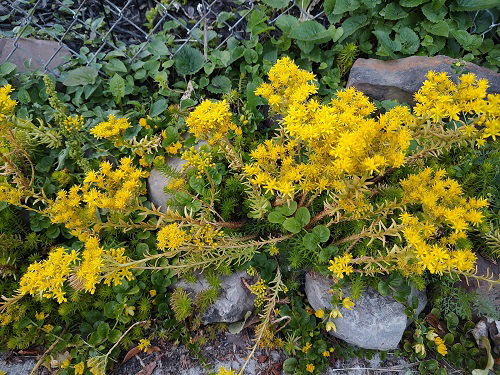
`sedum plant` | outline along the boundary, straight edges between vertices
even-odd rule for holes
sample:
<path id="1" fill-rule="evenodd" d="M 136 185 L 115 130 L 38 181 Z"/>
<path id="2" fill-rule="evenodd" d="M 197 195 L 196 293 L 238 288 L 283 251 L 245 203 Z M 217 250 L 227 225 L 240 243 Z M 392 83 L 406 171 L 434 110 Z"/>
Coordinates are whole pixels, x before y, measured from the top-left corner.
<path id="1" fill-rule="evenodd" d="M 15 115 L 15 103 L 10 97 L 10 86 L 0 89 L 0 150 L 5 172 L 0 187 L 0 200 L 47 217 L 54 224 L 62 226 L 83 245 L 80 250 L 63 244 L 53 249 L 44 260 L 31 265 L 20 279 L 18 292 L 5 298 L 0 313 L 15 321 L 15 302 L 28 296 L 66 301 L 68 287 L 93 293 L 100 283 L 117 286 L 145 270 L 168 270 L 177 275 L 210 269 L 221 272 L 250 265 L 260 279 L 248 288 L 259 297 L 262 321 L 257 330 L 257 344 L 279 347 L 281 341 L 275 335 L 280 321 L 275 307 L 288 289 L 282 281 L 280 268 L 306 267 L 329 274 L 338 285 L 346 279 L 372 278 L 385 274 L 400 274 L 421 286 L 426 274 L 499 282 L 475 272 L 476 254 L 466 234 L 477 229 L 487 218 L 488 201 L 483 197 L 468 197 L 457 182 L 442 169 L 429 167 L 430 161 L 455 148 L 483 147 L 494 142 L 500 134 L 499 96 L 486 93 L 488 82 L 466 73 L 455 83 L 444 73 L 430 73 L 416 96 L 414 109 L 399 105 L 381 114 L 365 95 L 353 88 L 340 91 L 329 102 L 318 96 L 313 74 L 299 68 L 291 59 L 283 57 L 270 69 L 267 80 L 254 92 L 269 103 L 269 137 L 263 139 L 251 132 L 246 117 L 233 115 L 231 111 L 243 112 L 242 103 L 204 100 L 185 119 L 191 138 L 164 146 L 170 155 L 179 155 L 186 161 L 181 171 L 172 170 L 163 156 L 154 159 L 156 167 L 170 177 L 165 190 L 173 197 L 160 208 L 147 201 L 145 178 L 149 175 L 138 158 L 158 150 L 165 133 L 127 141 L 123 136 L 132 125 L 128 119 L 113 115 L 90 130 L 89 134 L 113 147 L 130 151 L 130 156 L 102 159 L 97 169 L 81 162 L 83 172 L 74 185 L 51 194 L 33 185 L 29 154 L 16 139 L 22 139 L 24 128 Z M 156 237 L 156 248 L 145 250 L 137 257 L 125 246 L 110 245 L 109 238 L 121 233 L 152 232 Z M 176 291 L 176 314 L 186 320 L 190 302 Z M 332 297 L 345 308 L 352 308 L 354 301 L 338 292 Z M 261 260 L 266 252 L 278 262 L 271 272 Z M 80 120 L 64 115 L 68 126 Z M 241 210 L 227 209 L 229 201 Z M 138 125 L 145 128 L 149 124 L 143 118 Z M 339 309 L 334 309 L 332 317 L 339 317 Z M 326 329 L 336 329 L 331 321 Z"/>

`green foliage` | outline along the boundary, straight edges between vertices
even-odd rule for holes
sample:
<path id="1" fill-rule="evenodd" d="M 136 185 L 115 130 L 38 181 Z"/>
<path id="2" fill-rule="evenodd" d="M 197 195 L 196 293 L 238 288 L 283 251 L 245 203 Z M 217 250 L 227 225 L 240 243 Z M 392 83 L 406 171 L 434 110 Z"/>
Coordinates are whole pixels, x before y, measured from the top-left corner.
<path id="1" fill-rule="evenodd" d="M 170 296 L 170 301 L 171 307 L 174 312 L 176 320 L 180 322 L 184 321 L 191 315 L 192 311 L 192 301 L 190 296 L 185 290 L 181 288 L 177 288 Z"/>

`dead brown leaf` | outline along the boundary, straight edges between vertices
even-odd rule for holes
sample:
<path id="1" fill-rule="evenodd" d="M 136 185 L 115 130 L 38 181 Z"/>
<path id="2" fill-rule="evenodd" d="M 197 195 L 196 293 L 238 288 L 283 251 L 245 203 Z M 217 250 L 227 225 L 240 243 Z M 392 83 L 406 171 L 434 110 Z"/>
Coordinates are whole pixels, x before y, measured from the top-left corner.
<path id="1" fill-rule="evenodd" d="M 136 355 L 140 353 L 141 350 L 136 346 L 128 351 L 124 358 L 122 362 L 122 364 L 126 362 L 132 358 Z"/>
<path id="2" fill-rule="evenodd" d="M 137 371 L 136 375 L 151 375 L 156 367 L 157 365 L 157 361 L 153 361 L 144 366 L 138 373 Z"/>

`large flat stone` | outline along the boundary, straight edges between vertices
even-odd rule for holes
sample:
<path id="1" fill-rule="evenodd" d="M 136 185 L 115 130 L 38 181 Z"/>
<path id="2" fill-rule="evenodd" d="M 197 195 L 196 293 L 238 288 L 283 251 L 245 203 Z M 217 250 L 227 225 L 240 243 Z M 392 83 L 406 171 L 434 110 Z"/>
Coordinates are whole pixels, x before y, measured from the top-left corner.
<path id="1" fill-rule="evenodd" d="M 248 291 L 242 284 L 241 278 L 248 278 L 246 271 L 241 271 L 229 275 L 220 277 L 220 283 L 221 287 L 218 297 L 214 303 L 208 307 L 203 316 L 203 324 L 218 323 L 222 322 L 231 323 L 242 320 L 248 311 L 253 311 L 255 296 Z M 181 280 L 172 287 L 176 288 L 180 287 L 194 297 L 201 292 L 210 288 L 210 286 L 206 279 L 200 274 L 194 283 Z"/>
<path id="2" fill-rule="evenodd" d="M 355 307 L 351 310 L 341 308 L 342 318 L 334 319 L 337 330 L 329 332 L 336 337 L 362 348 L 380 350 L 391 350 L 397 347 L 407 326 L 410 322 L 404 312 L 405 306 L 390 297 L 384 297 L 370 287 L 363 294 L 356 302 Z M 322 275 L 310 272 L 306 275 L 305 290 L 310 305 L 314 310 L 322 309 L 331 310 L 333 307 L 330 302 L 331 297 L 330 290 L 332 286 L 332 280 Z M 425 293 L 414 290 L 409 298 L 413 295 L 418 296 L 419 302 L 417 313 L 422 311 L 427 301 Z M 345 296 L 349 295 L 348 287 L 343 290 Z"/>
<path id="3" fill-rule="evenodd" d="M 65 46 L 53 41 L 36 39 L 29 39 L 21 38 L 17 40 L 14 38 L 5 38 L 0 40 L 0 63 L 7 61 L 11 62 L 17 65 L 19 71 L 38 70 L 36 69 L 46 70 L 52 70 L 64 63 L 71 54 Z M 31 65 L 28 70 L 23 62 L 31 58 Z"/>
<path id="4" fill-rule="evenodd" d="M 435 57 L 415 56 L 393 60 L 386 61 L 374 59 L 368 59 L 360 58 L 356 60 L 350 72 L 347 84 L 348 87 L 354 87 L 363 92 L 374 100 L 385 100 L 394 99 L 402 102 L 413 103 L 413 94 L 418 91 L 422 84 L 426 79 L 426 75 L 429 70 L 440 72 L 447 72 L 456 81 L 457 77 L 452 71 L 451 65 L 458 60 L 445 56 L 440 55 Z M 487 92 L 494 93 L 500 93 L 500 74 L 486 68 L 470 63 L 466 63 L 465 69 L 475 74 L 479 78 L 487 78 L 490 86 Z"/>

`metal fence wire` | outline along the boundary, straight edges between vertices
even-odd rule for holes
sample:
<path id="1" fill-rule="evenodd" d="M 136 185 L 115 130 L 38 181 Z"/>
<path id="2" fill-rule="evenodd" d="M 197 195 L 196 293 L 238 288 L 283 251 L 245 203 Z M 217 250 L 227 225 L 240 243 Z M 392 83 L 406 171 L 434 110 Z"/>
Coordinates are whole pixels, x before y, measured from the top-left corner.
<path id="1" fill-rule="evenodd" d="M 246 18 L 255 5 L 253 0 L 217 0 L 182 3 L 172 0 L 2 0 L 0 6 L 0 62 L 13 60 L 16 55 L 31 58 L 42 71 L 56 73 L 55 68 L 60 63 L 61 55 L 82 58 L 85 50 L 84 60 L 88 64 L 102 60 L 106 55 L 124 47 L 136 46 L 133 54 L 129 59 L 132 64 L 156 33 L 167 30 L 174 46 L 170 50 L 171 58 L 187 45 L 195 45 L 201 49 L 206 48 L 208 38 L 217 38 L 216 49 L 221 48 L 231 36 L 241 39 L 248 38 L 246 30 Z M 284 14 L 302 11 L 295 1 L 289 7 L 267 22 L 271 24 Z M 38 45 L 38 51 L 34 51 L 33 38 L 47 40 L 47 44 Z M 319 13 L 309 18 L 319 18 L 324 12 Z"/>

